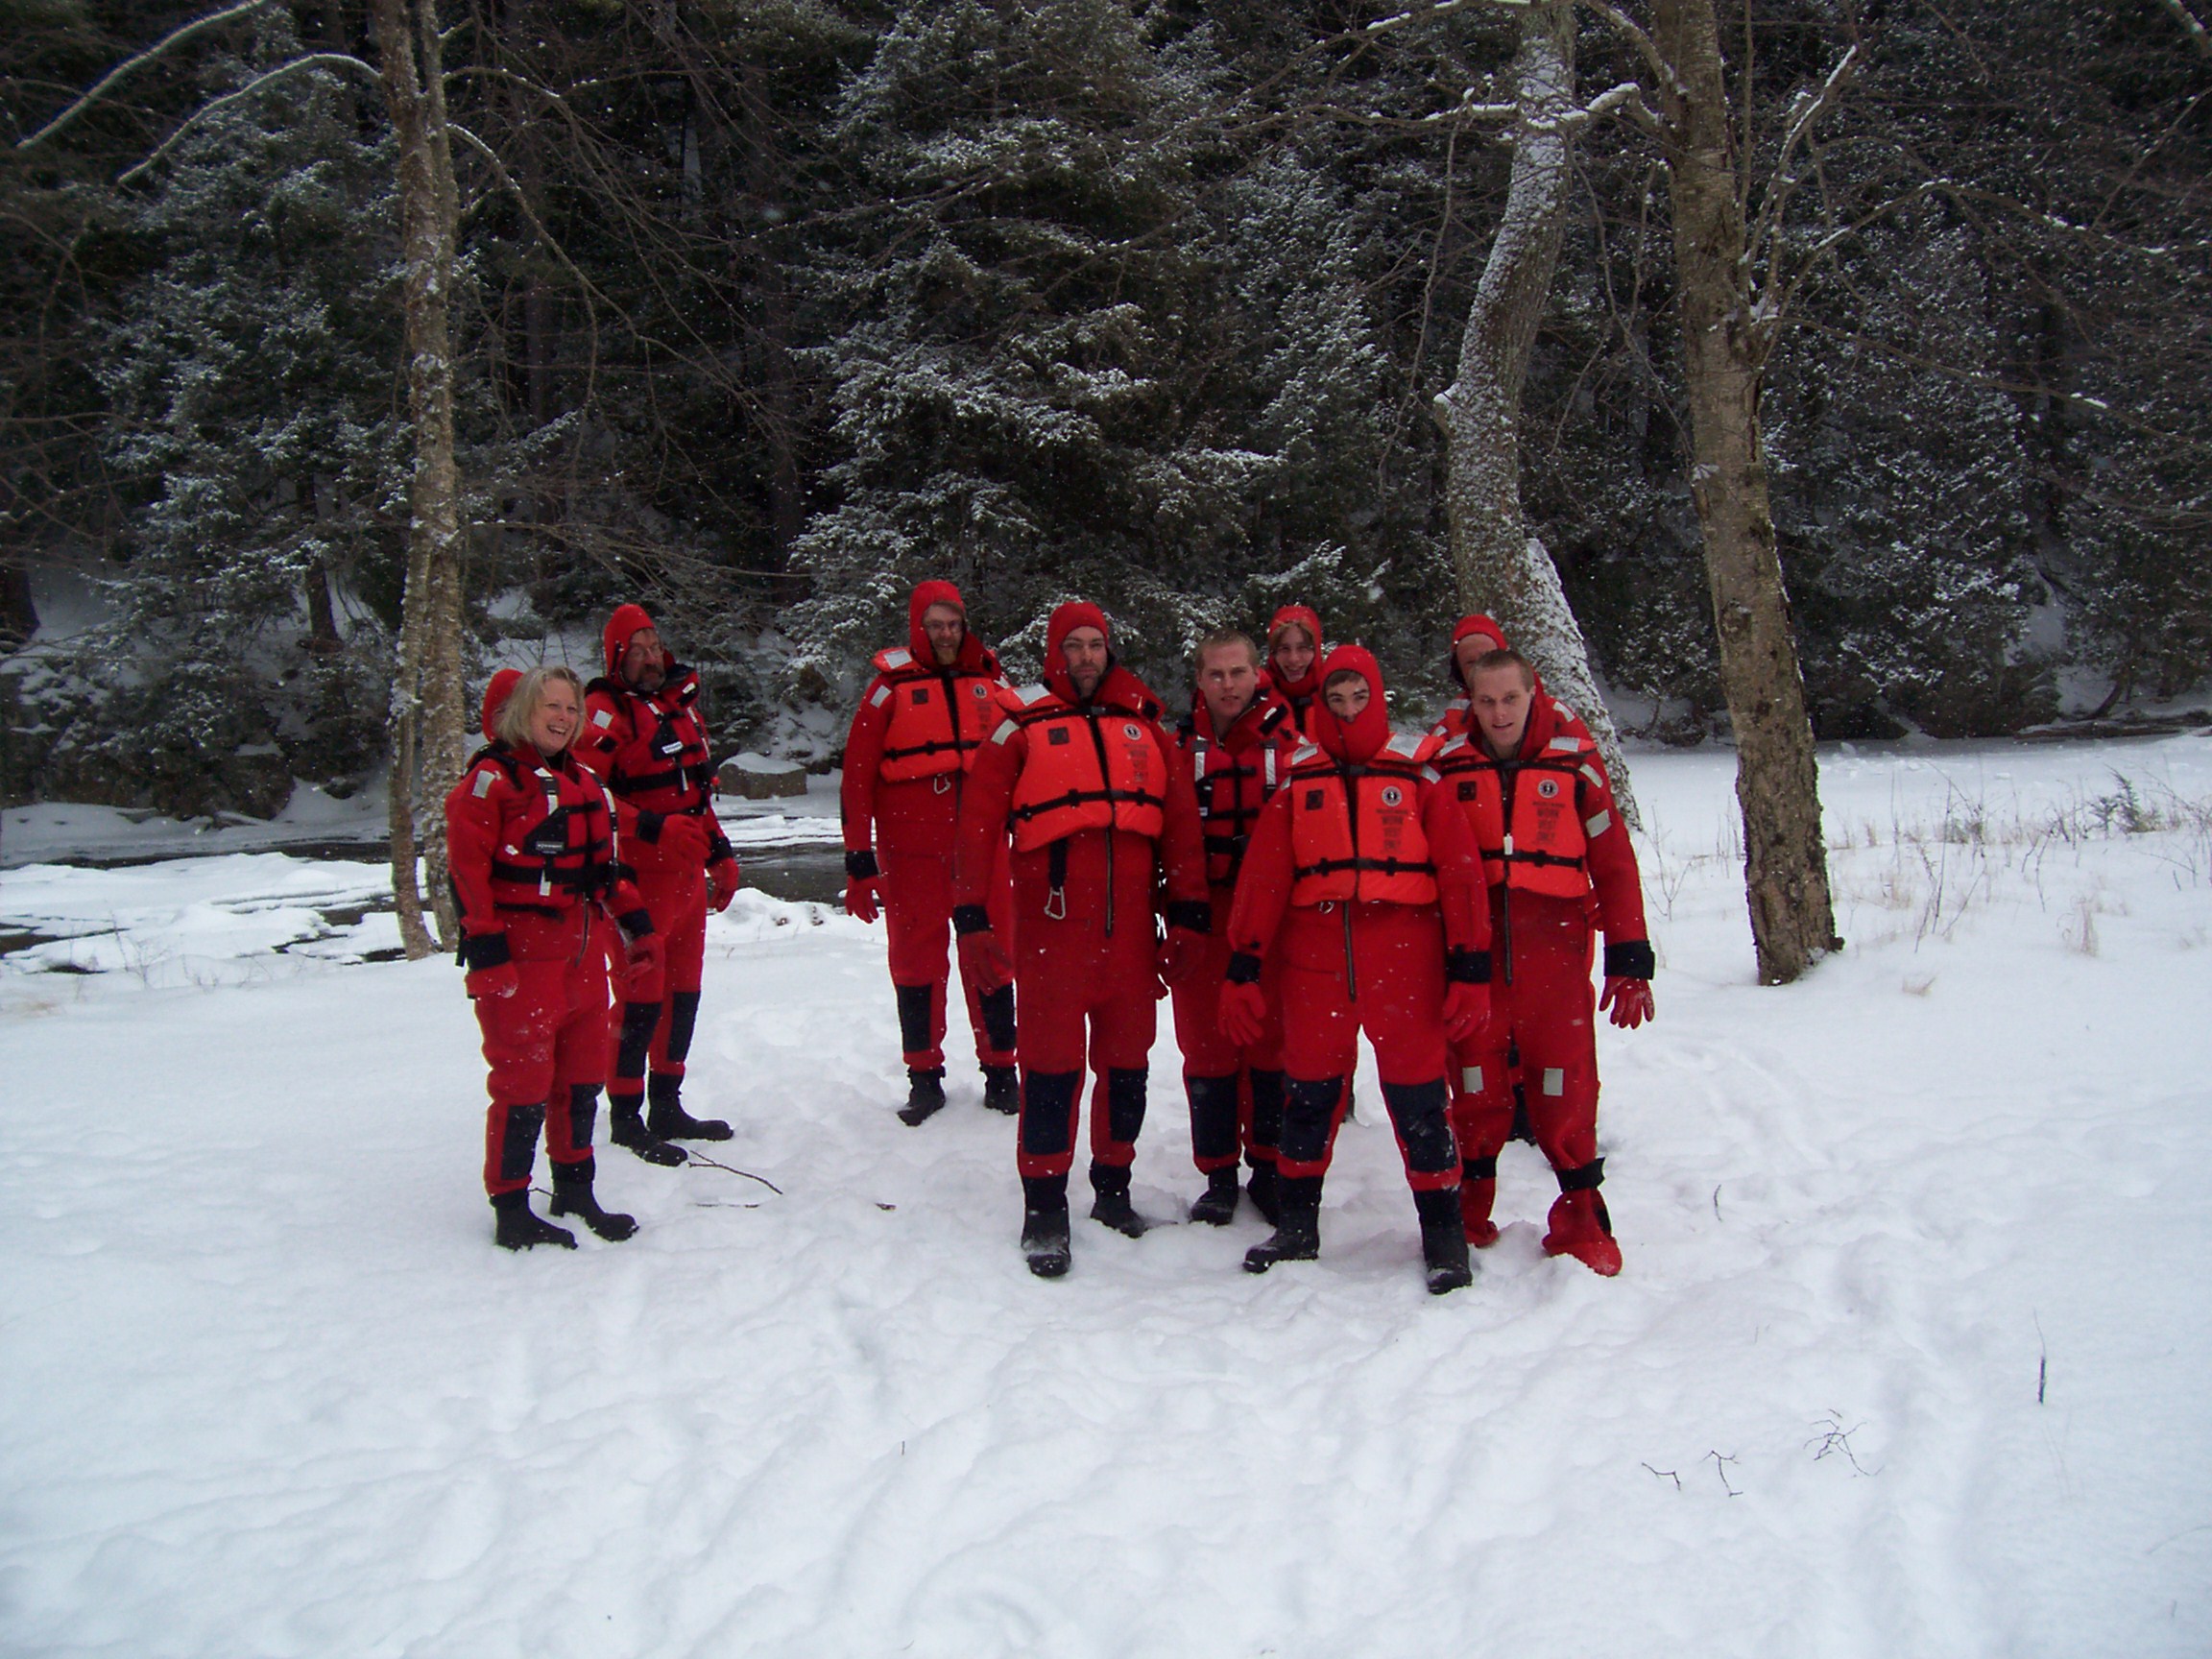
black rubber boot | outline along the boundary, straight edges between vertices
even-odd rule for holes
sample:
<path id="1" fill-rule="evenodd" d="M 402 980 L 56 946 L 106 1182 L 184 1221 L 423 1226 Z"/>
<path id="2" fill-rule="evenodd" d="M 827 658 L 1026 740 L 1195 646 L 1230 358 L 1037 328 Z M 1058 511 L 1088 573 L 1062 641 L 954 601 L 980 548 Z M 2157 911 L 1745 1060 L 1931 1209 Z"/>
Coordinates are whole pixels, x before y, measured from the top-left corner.
<path id="1" fill-rule="evenodd" d="M 1474 1276 L 1460 1206 L 1459 1190 L 1455 1188 L 1417 1191 L 1414 1195 L 1420 1222 L 1427 1288 L 1431 1295 L 1440 1295 L 1471 1285 Z"/>
<path id="2" fill-rule="evenodd" d="M 1066 1275 L 1071 1260 L 1070 1227 L 1065 1177 L 1023 1178 L 1025 1211 L 1022 1245 L 1030 1271 L 1039 1278 L 1054 1279 Z"/>
<path id="3" fill-rule="evenodd" d="M 655 1073 L 648 1078 L 648 1108 L 646 1129 L 649 1136 L 662 1142 L 679 1140 L 726 1141 L 733 1139 L 732 1127 L 724 1120 L 695 1118 L 685 1112 L 679 1101 L 683 1079 L 681 1075 L 670 1073 Z"/>
<path id="4" fill-rule="evenodd" d="M 1279 1262 L 1317 1260 L 1318 1252 L 1318 1214 L 1321 1196 L 1322 1177 L 1282 1178 L 1278 1184 L 1280 1216 L 1271 1238 L 1246 1252 L 1244 1270 L 1263 1274 Z"/>
<path id="5" fill-rule="evenodd" d="M 1270 1226 L 1276 1226 L 1280 1220 L 1277 1169 L 1273 1163 L 1253 1165 L 1246 1190 L 1254 1206 Z"/>
<path id="6" fill-rule="evenodd" d="M 1150 1224 L 1135 1211 L 1129 1196 L 1130 1169 L 1093 1162 L 1089 1175 L 1095 1196 L 1090 1217 L 1132 1238 L 1141 1237 Z"/>
<path id="7" fill-rule="evenodd" d="M 940 1068 L 926 1070 L 909 1068 L 910 1094 L 907 1102 L 897 1114 L 901 1120 L 909 1126 L 919 1125 L 943 1108 L 948 1103 L 943 1085 L 944 1070 Z"/>
<path id="8" fill-rule="evenodd" d="M 1193 1222 L 1224 1227 L 1234 1219 L 1238 1198 L 1238 1172 L 1234 1165 L 1209 1171 L 1207 1190 L 1191 1206 L 1189 1218 Z"/>
<path id="9" fill-rule="evenodd" d="M 517 1251 L 542 1244 L 552 1244 L 575 1250 L 577 1242 L 572 1233 L 541 1219 L 528 1209 L 526 1190 L 496 1194 L 491 1198 L 495 1217 L 494 1243 L 501 1248 Z"/>
<path id="10" fill-rule="evenodd" d="M 982 1068 L 984 1081 L 983 1104 L 987 1109 L 1010 1116 L 1016 1115 L 1020 1112 L 1021 1094 L 1018 1069 L 1012 1066 L 986 1066 Z"/>
<path id="11" fill-rule="evenodd" d="M 635 1217 L 625 1214 L 608 1212 L 599 1205 L 594 1193 L 595 1160 L 588 1158 L 576 1164 L 553 1166 L 553 1196 L 548 1210 L 553 1216 L 575 1215 L 596 1236 L 613 1242 L 630 1238 L 637 1231 Z"/>
<path id="12" fill-rule="evenodd" d="M 613 1144 L 624 1147 L 643 1162 L 661 1166 L 673 1166 L 686 1163 L 686 1154 L 680 1148 L 651 1135 L 643 1119 L 640 1099 L 636 1096 L 614 1096 L 610 1098 L 609 1140 Z"/>

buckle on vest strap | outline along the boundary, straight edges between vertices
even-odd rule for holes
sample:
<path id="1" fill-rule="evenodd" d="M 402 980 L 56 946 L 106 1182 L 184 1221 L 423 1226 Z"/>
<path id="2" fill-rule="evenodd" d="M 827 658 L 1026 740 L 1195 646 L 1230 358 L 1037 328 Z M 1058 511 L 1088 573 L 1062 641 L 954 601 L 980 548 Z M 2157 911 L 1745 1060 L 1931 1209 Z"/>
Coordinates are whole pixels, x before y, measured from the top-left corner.
<path id="1" fill-rule="evenodd" d="M 950 793 L 951 789 L 950 774 L 945 773 L 933 774 L 932 784 L 932 792 L 936 794 Z"/>
<path id="2" fill-rule="evenodd" d="M 1046 918 L 1053 920 L 1064 920 L 1067 915 L 1065 887 L 1055 886 L 1048 890 L 1044 911 Z"/>

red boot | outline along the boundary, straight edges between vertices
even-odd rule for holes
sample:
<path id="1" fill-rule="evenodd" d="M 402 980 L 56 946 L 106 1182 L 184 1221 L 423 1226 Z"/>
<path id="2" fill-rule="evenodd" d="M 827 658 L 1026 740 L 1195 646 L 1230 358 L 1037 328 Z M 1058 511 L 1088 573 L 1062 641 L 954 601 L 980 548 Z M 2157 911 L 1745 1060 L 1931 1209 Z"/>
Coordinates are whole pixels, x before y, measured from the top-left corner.
<path id="1" fill-rule="evenodd" d="M 1491 1218 L 1496 1190 L 1496 1179 L 1492 1178 L 1463 1179 L 1459 1191 L 1463 1228 L 1468 1244 L 1476 1248 L 1484 1248 L 1496 1242 L 1500 1235 L 1498 1228 Z"/>
<path id="2" fill-rule="evenodd" d="M 1546 1256 L 1571 1255 L 1601 1277 L 1617 1276 L 1623 1264 L 1621 1251 L 1612 1235 L 1607 1210 L 1593 1182 L 1584 1187 L 1566 1187 L 1551 1208 L 1543 1247 Z M 1562 1171 L 1562 1185 L 1581 1172 Z"/>

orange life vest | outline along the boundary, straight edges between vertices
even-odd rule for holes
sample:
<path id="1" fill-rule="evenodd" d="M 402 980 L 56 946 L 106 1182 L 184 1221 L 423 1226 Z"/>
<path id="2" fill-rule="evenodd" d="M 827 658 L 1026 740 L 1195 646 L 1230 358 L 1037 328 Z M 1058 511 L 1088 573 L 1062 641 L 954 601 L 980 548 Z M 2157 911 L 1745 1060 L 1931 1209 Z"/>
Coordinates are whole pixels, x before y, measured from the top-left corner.
<path id="1" fill-rule="evenodd" d="M 592 774 L 573 763 L 550 766 L 534 757 L 523 757 L 501 746 L 490 746 L 474 755 L 461 786 L 488 795 L 495 776 L 504 776 L 516 791 L 504 805 L 489 873 L 491 893 L 496 909 L 552 917 L 613 891 L 617 878 L 611 816 L 605 793 Z"/>
<path id="2" fill-rule="evenodd" d="M 1535 894 L 1573 900 L 1591 891 L 1587 869 L 1588 839 L 1607 828 L 1610 817 L 1602 811 L 1586 821 L 1581 810 L 1581 786 L 1600 784 L 1594 744 L 1561 733 L 1534 757 L 1502 762 L 1492 759 L 1472 737 L 1458 737 L 1438 753 L 1432 762 L 1466 814 L 1480 850 L 1486 881 Z"/>
<path id="3" fill-rule="evenodd" d="M 999 685 L 995 676 L 965 664 L 944 667 L 919 662 L 908 649 L 899 648 L 878 653 L 875 662 L 882 677 L 870 696 L 873 703 L 889 705 L 877 776 L 883 781 L 902 781 L 966 771 L 972 767 L 976 751 L 992 731 L 1000 713 L 995 694 Z"/>
<path id="4" fill-rule="evenodd" d="M 1110 706 L 1067 704 L 1040 685 L 1010 694 L 1016 712 L 1007 717 L 994 735 L 1001 739 L 1018 730 L 1027 733 L 1028 756 L 1012 792 L 1010 811 L 1015 850 L 1028 852 L 1089 829 L 1117 829 L 1157 839 L 1164 833 L 1167 758 L 1152 723 L 1128 710 Z"/>
<path id="5" fill-rule="evenodd" d="M 1439 896 L 1433 863 L 1420 814 L 1421 791 L 1428 780 L 1416 757 L 1419 740 L 1399 735 L 1363 764 L 1340 763 L 1309 744 L 1295 756 L 1286 784 L 1291 799 L 1292 904 L 1303 906 L 1348 900 L 1413 904 L 1434 903 Z"/>

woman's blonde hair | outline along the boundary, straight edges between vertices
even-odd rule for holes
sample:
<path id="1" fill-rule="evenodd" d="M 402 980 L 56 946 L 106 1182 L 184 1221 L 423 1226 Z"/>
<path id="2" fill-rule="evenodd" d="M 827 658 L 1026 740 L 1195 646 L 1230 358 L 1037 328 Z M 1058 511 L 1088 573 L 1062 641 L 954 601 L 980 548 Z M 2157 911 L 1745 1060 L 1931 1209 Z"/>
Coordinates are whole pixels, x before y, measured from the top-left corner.
<path id="1" fill-rule="evenodd" d="M 530 744 L 530 725 L 549 683 L 565 683 L 575 693 L 580 710 L 585 695 L 582 679 L 566 665 L 549 664 L 527 670 L 493 717 L 493 729 L 499 741 L 513 749 Z"/>

